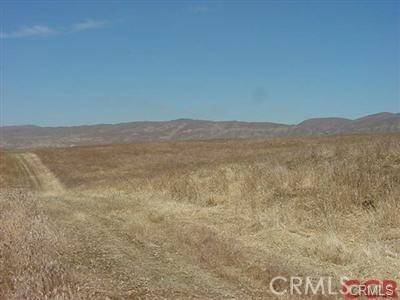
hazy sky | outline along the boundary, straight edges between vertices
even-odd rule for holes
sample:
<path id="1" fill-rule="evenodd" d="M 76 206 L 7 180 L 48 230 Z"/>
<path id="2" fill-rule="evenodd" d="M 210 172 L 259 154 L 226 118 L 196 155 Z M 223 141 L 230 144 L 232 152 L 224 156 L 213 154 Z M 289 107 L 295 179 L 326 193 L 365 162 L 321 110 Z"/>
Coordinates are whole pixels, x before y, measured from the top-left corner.
<path id="1" fill-rule="evenodd" d="M 307 1 L 177 2 L 89 1 L 78 3 L 39 1 L 34 2 L 0 3 L 2 79 L 2 124 L 68 125 L 185 118 L 228 120 L 268 121 L 294 123 L 310 117 L 339 116 L 352 118 L 383 111 L 400 112 L 399 77 L 400 69 L 400 6 L 398 1 L 359 1 Z"/>

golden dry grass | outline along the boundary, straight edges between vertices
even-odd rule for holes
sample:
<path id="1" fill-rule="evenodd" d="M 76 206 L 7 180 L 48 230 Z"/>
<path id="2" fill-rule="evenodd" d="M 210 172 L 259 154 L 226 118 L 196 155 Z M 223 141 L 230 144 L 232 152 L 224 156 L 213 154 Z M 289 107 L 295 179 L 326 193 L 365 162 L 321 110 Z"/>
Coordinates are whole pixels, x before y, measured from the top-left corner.
<path id="1" fill-rule="evenodd" d="M 388 278 L 400 280 L 400 135 L 360 135 L 313 138 L 285 138 L 266 141 L 207 141 L 148 143 L 56 149 L 38 149 L 33 151 L 67 189 L 61 194 L 36 193 L 28 197 L 31 201 L 13 201 L 12 207 L 8 198 L 3 200 L 4 211 L 20 216 L 13 223 L 2 215 L 0 222 L 9 227 L 8 240 L 19 239 L 20 233 L 35 227 L 30 224 L 36 218 L 30 212 L 36 210 L 42 220 L 44 240 L 21 240 L 22 248 L 35 249 L 56 261 L 65 275 L 60 289 L 73 293 L 88 293 L 92 296 L 123 298 L 238 298 L 243 299 L 272 297 L 267 286 L 273 276 L 317 275 L 346 276 L 356 278 Z M 9 153 L 7 165 L 1 167 L 1 183 L 26 182 L 26 174 L 15 171 L 19 163 L 12 163 L 13 154 Z M 36 267 L 36 272 L 22 289 L 37 293 L 36 287 L 30 287 L 38 276 L 47 277 L 42 269 Z M 54 254 L 48 246 L 48 239 L 59 241 Z M 8 286 L 4 293 L 14 293 L 21 288 Z M 28 254 L 15 252 L 13 260 L 21 259 Z M 7 271 L 2 277 L 12 280 L 14 274 Z M 32 257 L 42 265 L 46 265 L 46 261 Z M 26 204 L 35 205 L 36 209 L 24 208 Z"/>
<path id="2" fill-rule="evenodd" d="M 71 269 L 67 270 L 61 263 L 59 251 L 68 243 L 60 232 L 56 232 L 49 226 L 47 217 L 43 213 L 40 201 L 31 193 L 24 190 L 12 189 L 14 190 L 2 191 L 0 196 L 0 299 L 89 299 L 92 295 L 83 282 L 78 282 Z"/>
<path id="3" fill-rule="evenodd" d="M 0 189 L 19 188 L 32 188 L 33 186 L 32 182 L 30 181 L 27 173 L 16 157 L 16 153 L 12 152 L 0 151 Z"/>

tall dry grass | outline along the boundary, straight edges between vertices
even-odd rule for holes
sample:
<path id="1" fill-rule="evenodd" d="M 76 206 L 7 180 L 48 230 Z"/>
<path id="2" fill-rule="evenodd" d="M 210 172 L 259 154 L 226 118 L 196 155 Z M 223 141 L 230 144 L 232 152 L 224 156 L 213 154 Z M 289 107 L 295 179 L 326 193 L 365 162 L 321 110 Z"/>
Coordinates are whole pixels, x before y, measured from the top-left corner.
<path id="1" fill-rule="evenodd" d="M 237 161 L 215 166 L 209 165 L 192 170 L 177 170 L 151 180 L 150 189 L 156 193 L 162 192 L 163 197 L 193 204 L 210 209 L 209 223 L 218 223 L 218 232 L 223 232 L 228 237 L 235 237 L 235 244 L 244 243 L 239 247 L 256 249 L 266 257 L 272 253 L 281 253 L 268 261 L 260 259 L 259 265 L 275 262 L 282 273 L 301 274 L 333 274 L 338 277 L 342 276 L 390 278 L 399 279 L 400 253 L 400 139 L 395 136 L 387 138 L 376 137 L 364 140 L 337 140 L 333 143 L 316 141 L 298 147 L 282 149 L 272 154 L 267 150 L 265 156 L 258 154 L 250 160 Z M 285 259 L 293 262 L 293 266 L 283 267 Z M 223 249 L 221 253 L 232 253 Z M 225 261 L 220 256 L 219 261 Z M 249 257 L 247 263 L 253 260 Z"/>
<path id="2" fill-rule="evenodd" d="M 67 188 L 65 194 L 52 201 L 39 195 L 33 201 L 2 201 L 5 210 L 20 212 L 11 224 L 11 217 L 0 219 L 10 228 L 17 227 L 19 231 L 9 229 L 8 240 L 18 239 L 22 233 L 38 226 L 38 230 L 45 233 L 46 238 L 20 241 L 22 248 L 37 249 L 56 260 L 57 254 L 50 251 L 48 245 L 56 240 L 65 258 L 60 261 L 59 274 L 68 274 L 67 287 L 55 285 L 60 290 L 72 293 L 77 289 L 73 278 L 86 279 L 98 277 L 105 294 L 123 298 L 125 291 L 135 290 L 134 297 L 167 298 L 214 298 L 231 297 L 245 299 L 271 297 L 268 288 L 270 279 L 278 275 L 330 276 L 360 278 L 389 278 L 399 280 L 400 256 L 400 135 L 358 135 L 352 136 L 309 138 L 292 138 L 263 141 L 207 141 L 152 143 L 34 150 L 43 162 Z M 35 267 L 41 277 L 47 278 L 46 267 Z M 34 211 L 40 213 L 46 221 L 36 224 Z M 26 254 L 14 252 L 16 261 Z M 7 267 L 18 275 L 19 268 Z M 24 205 L 35 205 L 38 198 L 39 209 Z M 36 265 L 32 261 L 26 261 L 25 266 Z M 41 265 L 45 264 L 44 260 L 34 258 Z M 33 276 L 29 286 L 39 279 Z"/>
<path id="3" fill-rule="evenodd" d="M 64 241 L 62 232 L 54 230 L 44 214 L 39 201 L 32 193 L 22 189 L 15 189 L 1 192 L 0 199 L 0 299 L 86 299 L 92 297 L 91 291 L 76 279 L 70 266 L 66 266 L 61 263 L 60 250 L 64 248 L 68 241 Z"/>

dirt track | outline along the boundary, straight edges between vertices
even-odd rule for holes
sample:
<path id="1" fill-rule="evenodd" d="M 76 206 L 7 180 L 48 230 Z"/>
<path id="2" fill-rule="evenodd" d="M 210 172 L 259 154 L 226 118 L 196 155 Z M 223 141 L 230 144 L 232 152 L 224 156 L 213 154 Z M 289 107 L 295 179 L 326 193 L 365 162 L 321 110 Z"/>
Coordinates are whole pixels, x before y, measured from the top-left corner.
<path id="1" fill-rule="evenodd" d="M 65 190 L 62 185 L 52 172 L 45 166 L 37 155 L 33 153 L 26 152 L 17 154 L 18 161 L 19 161 L 22 167 L 28 175 L 30 179 L 33 183 L 36 189 L 48 193 L 61 193 Z"/>
<path id="2" fill-rule="evenodd" d="M 147 195 L 135 195 L 135 197 L 126 197 L 102 196 L 99 190 L 83 194 L 76 191 L 66 189 L 51 171 L 47 168 L 36 154 L 27 152 L 14 155 L 31 181 L 37 193 L 36 198 L 49 222 L 49 227 L 68 241 L 61 248 L 63 253 L 61 260 L 67 269 L 75 270 L 77 277 L 102 297 L 119 298 L 186 299 L 197 298 L 210 299 L 244 297 L 249 291 L 239 289 L 233 281 L 219 276 L 219 267 L 211 266 L 203 262 L 207 244 L 201 247 L 200 254 L 195 248 L 213 234 L 207 225 L 194 222 L 192 215 L 186 216 L 186 206 L 157 200 Z M 186 242 L 181 226 L 195 229 L 198 234 Z M 169 238 L 170 233 L 173 238 Z"/>

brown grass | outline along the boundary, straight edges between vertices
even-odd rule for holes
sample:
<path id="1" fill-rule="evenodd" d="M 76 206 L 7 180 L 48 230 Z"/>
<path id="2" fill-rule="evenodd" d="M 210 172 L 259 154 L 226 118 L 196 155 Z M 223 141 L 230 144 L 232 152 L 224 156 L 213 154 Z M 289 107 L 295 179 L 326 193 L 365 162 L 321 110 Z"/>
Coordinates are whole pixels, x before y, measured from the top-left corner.
<path id="1" fill-rule="evenodd" d="M 25 190 L 15 189 L 0 193 L 0 279 L 0 299 L 83 299 L 91 297 L 89 290 L 85 291 L 83 284 L 79 284 L 71 271 L 65 268 L 60 262 L 59 250 L 65 247 L 66 243 L 61 232 L 56 232 L 49 227 L 47 218 L 43 213 L 40 202 L 35 196 Z"/>
<path id="2" fill-rule="evenodd" d="M 0 189 L 13 188 L 33 187 L 33 184 L 29 181 L 29 177 L 23 167 L 18 161 L 15 156 L 15 153 L 11 152 L 0 151 Z"/>
<path id="3" fill-rule="evenodd" d="M 32 201 L 18 201 L 7 209 L 10 214 L 15 211 L 17 217 L 8 228 L 18 227 L 19 232 L 28 232 L 36 218 L 31 211 L 43 216 L 43 240 L 20 240 L 22 248 L 37 249 L 56 260 L 64 277 L 60 290 L 74 293 L 80 285 L 87 288 L 79 290 L 109 297 L 190 298 L 242 298 L 271 297 L 267 284 L 275 275 L 328 275 L 361 278 L 389 278 L 399 280 L 400 256 L 400 135 L 360 135 L 335 137 L 277 139 L 266 141 L 207 141 L 151 143 L 54 149 L 39 149 L 34 151 L 67 189 L 62 195 L 35 194 Z M 32 288 L 38 276 L 48 278 L 42 267 L 26 276 L 34 278 L 22 288 L 8 287 L 7 293 Z M 2 170 L 19 177 L 20 173 L 10 170 L 19 166 L 9 162 Z M 58 241 L 56 254 L 48 250 L 49 239 Z M 20 234 L 9 229 L 8 240 L 19 239 Z M 34 265 L 33 260 L 45 265 L 43 260 L 33 257 L 25 265 Z M 14 261 L 30 255 L 14 252 Z M 1 217 L 1 224 L 11 224 L 10 218 Z M 25 202 L 40 207 L 23 209 Z M 17 273 L 19 269 L 12 270 L 12 265 L 5 268 Z M 11 205 L 7 198 L 2 205 Z M 14 278 L 8 272 L 4 278 Z"/>

